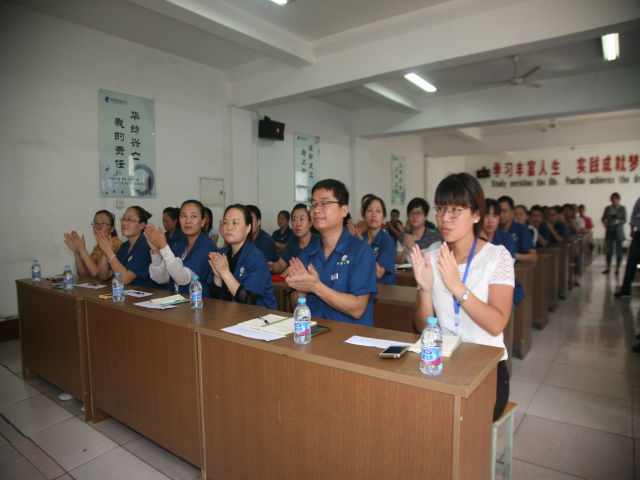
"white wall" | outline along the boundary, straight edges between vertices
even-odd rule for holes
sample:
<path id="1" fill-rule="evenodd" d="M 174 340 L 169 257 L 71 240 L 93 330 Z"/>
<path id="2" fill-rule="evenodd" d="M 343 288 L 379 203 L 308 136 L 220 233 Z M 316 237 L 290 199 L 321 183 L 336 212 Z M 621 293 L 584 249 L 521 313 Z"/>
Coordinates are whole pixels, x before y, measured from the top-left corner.
<path id="1" fill-rule="evenodd" d="M 431 207 L 434 205 L 435 192 L 440 181 L 450 174 L 466 171 L 466 156 L 451 156 L 439 158 L 425 157 L 426 170 L 424 182 L 426 189 L 426 199 L 429 203 Z M 430 216 L 431 221 L 435 222 L 432 216 Z"/>
<path id="2" fill-rule="evenodd" d="M 86 236 L 89 248 L 93 248 L 91 223 L 94 212 L 105 207 L 120 217 L 124 211 L 115 209 L 115 200 L 99 197 L 97 90 L 101 88 L 155 99 L 156 110 L 157 199 L 125 199 L 125 206 L 140 205 L 153 213 L 153 221 L 161 225 L 162 209 L 167 206 L 177 206 L 186 198 L 198 197 L 198 175 L 223 177 L 227 121 L 227 84 L 221 72 L 206 66 L 5 3 L 0 6 L 0 79 L 2 100 L 0 104 L 0 221 L 3 226 L 0 230 L 0 313 L 17 313 L 14 279 L 28 277 L 33 258 L 40 260 L 45 275 L 60 273 L 65 263 L 73 262 L 73 256 L 62 240 L 63 233 L 75 229 Z"/>
<path id="3" fill-rule="evenodd" d="M 514 152 L 512 156 L 482 155 L 466 156 L 467 171 L 472 174 L 484 166 L 492 170 L 492 178 L 480 180 L 486 197 L 498 198 L 503 195 L 510 195 L 516 203 L 520 203 L 529 207 L 535 204 L 548 205 L 570 203 L 585 204 L 588 216 L 592 218 L 595 225 L 594 238 L 604 238 L 604 229 L 600 221 L 604 208 L 610 204 L 610 195 L 617 191 L 621 196 L 621 204 L 625 206 L 629 217 L 637 199 L 640 195 L 640 166 L 633 172 L 629 172 L 629 155 L 640 155 L 640 141 L 605 143 L 595 145 L 582 145 L 573 150 L 557 148 Z M 494 162 L 499 162 L 504 171 L 506 161 L 515 165 L 521 161 L 525 164 L 531 160 L 536 161 L 538 174 L 543 158 L 548 175 L 534 176 L 534 186 L 511 186 L 510 182 L 524 179 L 529 180 L 525 173 L 521 178 L 514 174 L 510 179 L 503 174 L 496 178 L 493 172 Z M 589 158 L 598 156 L 600 160 L 600 173 L 589 173 Z M 627 172 L 615 172 L 616 156 L 625 155 Z M 612 173 L 602 173 L 602 159 L 608 156 L 612 157 Z M 586 160 L 587 174 L 577 174 L 577 160 L 582 157 Z M 593 184 L 589 182 L 596 177 L 611 178 L 616 183 L 610 184 Z M 557 159 L 560 164 L 560 175 L 552 176 L 551 163 Z M 579 178 L 585 180 L 584 184 L 569 184 L 566 178 L 573 179 Z M 493 186 L 494 182 L 506 180 L 506 186 Z M 537 186 L 537 179 L 547 180 L 545 186 Z M 621 183 L 620 176 L 629 177 L 629 183 Z M 549 178 L 557 179 L 558 185 L 549 185 Z M 624 231 L 628 237 L 629 230 L 626 226 Z"/>

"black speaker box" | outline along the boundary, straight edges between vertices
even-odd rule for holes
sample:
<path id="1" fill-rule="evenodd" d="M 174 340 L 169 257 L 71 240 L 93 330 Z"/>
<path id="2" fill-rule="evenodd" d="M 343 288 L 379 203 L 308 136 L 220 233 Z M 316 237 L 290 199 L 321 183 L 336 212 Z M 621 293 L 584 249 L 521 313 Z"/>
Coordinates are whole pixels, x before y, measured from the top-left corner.
<path id="1" fill-rule="evenodd" d="M 272 121 L 270 117 L 265 116 L 263 119 L 259 121 L 259 129 L 258 134 L 259 138 L 262 138 L 274 140 L 284 140 L 284 134 L 285 124 L 280 122 Z"/>

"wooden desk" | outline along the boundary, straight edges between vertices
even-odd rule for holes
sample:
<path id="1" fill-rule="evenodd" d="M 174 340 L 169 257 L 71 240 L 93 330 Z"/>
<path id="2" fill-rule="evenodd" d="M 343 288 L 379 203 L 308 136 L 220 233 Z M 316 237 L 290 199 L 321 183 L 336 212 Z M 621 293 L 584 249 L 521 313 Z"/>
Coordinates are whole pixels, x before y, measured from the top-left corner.
<path id="1" fill-rule="evenodd" d="M 292 313 L 293 309 L 290 304 L 290 289 L 289 285 L 285 282 L 272 282 L 278 310 L 285 312 Z"/>
<path id="2" fill-rule="evenodd" d="M 414 343 L 419 335 L 317 319 L 333 332 L 314 337 L 309 345 L 296 345 L 290 337 L 267 343 L 228 334 L 219 330 L 234 322 L 218 321 L 195 328 L 200 336 L 203 426 L 204 443 L 206 448 L 205 465 L 207 479 L 289 479 L 418 478 L 489 479 L 490 475 L 492 414 L 495 402 L 496 366 L 502 355 L 502 349 L 463 343 L 451 357 L 443 359 L 443 373 L 437 377 L 423 376 L 419 370 L 419 355 L 410 353 L 398 360 L 383 360 L 378 357 L 379 349 L 345 344 L 347 338 L 357 335 Z"/>
<path id="3" fill-rule="evenodd" d="M 533 290 L 533 310 L 532 314 L 533 320 L 540 329 L 544 329 L 547 325 L 549 321 L 549 289 L 546 284 L 551 280 L 551 271 L 553 258 L 553 254 L 547 253 L 542 249 L 538 249 L 538 259 L 534 277 L 535 287 Z"/>
<path id="4" fill-rule="evenodd" d="M 549 267 L 549 272 L 545 281 L 548 291 L 549 311 L 556 312 L 559 302 L 559 288 L 558 284 L 559 280 L 559 269 L 561 258 L 560 248 L 546 248 L 538 251 L 551 256 Z"/>
<path id="5" fill-rule="evenodd" d="M 94 414 L 98 420 L 105 418 L 103 412 L 122 422 L 168 450 L 202 469 L 202 455 L 200 421 L 199 358 L 194 328 L 214 318 L 233 318 L 235 323 L 252 318 L 267 309 L 205 298 L 203 309 L 193 310 L 187 302 L 175 309 L 153 310 L 132 305 L 142 300 L 128 297 L 122 304 L 92 298 L 86 298 L 87 326 Z M 138 290 L 160 292 L 153 289 L 134 287 Z"/>
<path id="6" fill-rule="evenodd" d="M 378 289 L 377 302 L 373 305 L 374 327 L 387 329 L 411 333 L 420 333 L 415 326 L 413 320 L 413 314 L 417 293 L 416 287 L 386 285 L 378 284 Z"/>
<path id="7" fill-rule="evenodd" d="M 558 290 L 557 294 L 559 298 L 563 300 L 566 299 L 569 277 L 569 254 L 571 247 L 570 242 L 564 242 L 560 244 L 553 244 L 546 247 L 549 249 L 555 249 L 559 251 L 558 274 Z"/>
<path id="8" fill-rule="evenodd" d="M 25 379 L 33 378 L 36 374 L 83 402 L 85 407 L 85 420 L 92 420 L 92 415 L 85 319 L 84 295 L 98 291 L 78 288 L 71 290 L 63 290 L 51 287 L 49 282 L 43 278 L 39 284 L 34 284 L 30 279 L 16 280 L 20 325 L 20 337 L 23 375 Z M 75 284 L 96 280 L 74 276 Z"/>
<path id="9" fill-rule="evenodd" d="M 410 268 L 409 270 L 395 270 L 396 276 L 396 282 L 398 286 L 404 286 L 416 288 L 417 286 L 413 272 Z"/>
<path id="10" fill-rule="evenodd" d="M 513 355 L 520 359 L 524 359 L 532 348 L 532 321 L 534 289 L 536 263 L 517 263 L 514 268 L 516 277 L 524 289 L 525 297 L 516 308 L 514 312 L 513 337 Z"/>

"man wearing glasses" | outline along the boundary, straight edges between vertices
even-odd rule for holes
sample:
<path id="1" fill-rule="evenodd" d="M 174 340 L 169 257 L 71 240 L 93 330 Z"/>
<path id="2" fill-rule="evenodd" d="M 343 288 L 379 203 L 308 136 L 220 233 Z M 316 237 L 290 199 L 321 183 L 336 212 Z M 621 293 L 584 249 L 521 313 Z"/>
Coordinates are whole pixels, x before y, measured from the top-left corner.
<path id="1" fill-rule="evenodd" d="M 320 232 L 321 240 L 310 245 L 303 250 L 299 258 L 290 260 L 290 272 L 286 280 L 292 289 L 291 304 L 296 306 L 299 296 L 306 296 L 312 316 L 350 323 L 373 326 L 373 296 L 377 295 L 376 272 L 376 262 L 371 248 L 366 242 L 350 234 L 343 224 L 343 220 L 348 212 L 349 194 L 343 182 L 327 179 L 316 183 L 312 190 L 312 198 L 309 210 L 312 224 Z"/>
<path id="2" fill-rule="evenodd" d="M 442 242 L 440 235 L 436 231 L 426 227 L 425 223 L 428 215 L 429 204 L 422 198 L 417 197 L 411 200 L 407 207 L 407 214 L 408 218 L 407 223 L 409 230 L 402 233 L 399 237 L 397 243 L 397 249 L 396 264 L 411 263 L 410 254 L 414 245 L 418 244 L 422 252 L 431 251 L 439 248 Z"/>

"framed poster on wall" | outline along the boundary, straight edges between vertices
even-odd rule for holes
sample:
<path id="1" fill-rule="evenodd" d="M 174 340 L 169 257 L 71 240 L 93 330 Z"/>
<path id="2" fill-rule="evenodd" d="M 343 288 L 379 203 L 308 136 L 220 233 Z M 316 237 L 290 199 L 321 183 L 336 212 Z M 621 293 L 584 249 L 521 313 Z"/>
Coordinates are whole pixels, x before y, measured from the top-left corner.
<path id="1" fill-rule="evenodd" d="M 403 156 L 392 154 L 391 156 L 392 178 L 392 205 L 404 205 L 406 200 L 406 172 L 405 157 Z"/>
<path id="2" fill-rule="evenodd" d="M 156 197 L 155 146 L 155 107 L 154 100 L 126 94 L 99 89 L 98 94 L 99 154 L 100 178 L 100 196 L 121 197 Z"/>
<path id="3" fill-rule="evenodd" d="M 295 181 L 294 188 L 295 196 L 294 200 L 298 202 L 309 202 L 311 199 L 311 189 L 320 178 L 320 137 L 299 132 L 294 132 L 294 145 Z"/>

